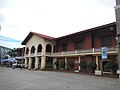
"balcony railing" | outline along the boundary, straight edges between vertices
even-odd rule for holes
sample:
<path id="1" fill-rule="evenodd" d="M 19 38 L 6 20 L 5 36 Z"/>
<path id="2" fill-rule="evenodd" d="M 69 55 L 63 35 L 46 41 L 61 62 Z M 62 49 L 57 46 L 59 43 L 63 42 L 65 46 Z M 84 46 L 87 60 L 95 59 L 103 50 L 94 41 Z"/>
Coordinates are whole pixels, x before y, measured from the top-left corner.
<path id="1" fill-rule="evenodd" d="M 46 56 L 54 56 L 52 57 L 57 56 L 66 56 L 75 55 L 79 55 L 92 54 L 100 54 L 101 52 L 101 48 L 93 48 L 91 49 L 81 50 L 67 51 L 58 52 L 54 53 L 46 52 Z M 118 52 L 118 48 L 116 47 L 108 47 L 107 50 L 108 53 L 117 53 Z M 26 54 L 25 57 L 30 57 L 41 56 L 42 54 L 42 52 L 37 52 L 39 53 Z"/>
<path id="2" fill-rule="evenodd" d="M 36 53 L 36 56 L 41 56 L 42 54 L 43 53 L 40 52 Z"/>
<path id="3" fill-rule="evenodd" d="M 53 56 L 64 55 L 72 55 L 85 54 L 94 54 L 101 53 L 101 48 L 94 48 L 90 49 L 82 50 L 68 51 L 65 51 L 53 53 Z M 107 48 L 107 52 L 111 53 L 109 52 L 111 52 L 117 53 L 118 49 L 115 47 L 109 47 Z M 115 51 L 116 52 L 114 52 L 114 51 Z"/>

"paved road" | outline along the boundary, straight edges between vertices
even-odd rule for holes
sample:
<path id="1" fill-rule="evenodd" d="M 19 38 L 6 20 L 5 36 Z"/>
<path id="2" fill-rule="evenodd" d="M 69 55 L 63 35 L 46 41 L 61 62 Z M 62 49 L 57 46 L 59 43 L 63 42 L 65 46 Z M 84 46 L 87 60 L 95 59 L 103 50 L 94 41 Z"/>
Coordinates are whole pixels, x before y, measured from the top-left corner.
<path id="1" fill-rule="evenodd" d="M 110 78 L 94 76 L 84 75 L 69 73 L 54 72 L 48 71 L 33 71 L 25 69 L 23 70 L 0 67 L 0 90 L 120 90 L 120 85 L 118 83 L 118 79 L 116 78 Z"/>

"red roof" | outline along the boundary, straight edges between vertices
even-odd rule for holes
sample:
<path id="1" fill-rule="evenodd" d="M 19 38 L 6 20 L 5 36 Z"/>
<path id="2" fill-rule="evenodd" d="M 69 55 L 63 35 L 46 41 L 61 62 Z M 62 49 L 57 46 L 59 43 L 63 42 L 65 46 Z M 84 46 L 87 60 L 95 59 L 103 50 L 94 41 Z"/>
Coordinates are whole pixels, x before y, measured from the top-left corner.
<path id="1" fill-rule="evenodd" d="M 102 28 L 108 27 L 116 25 L 116 22 L 111 23 L 100 26 L 96 27 L 85 30 L 78 32 L 67 35 L 60 37 L 56 38 L 49 36 L 37 33 L 34 32 L 30 32 L 23 42 L 22 41 L 22 45 L 25 45 L 27 42 L 32 36 L 33 35 L 37 35 L 35 36 L 41 37 L 48 40 L 55 40 L 62 39 L 63 38 L 72 36 L 84 33 L 89 32 L 96 30 L 97 30 L 101 29 L 102 31 Z"/>
<path id="2" fill-rule="evenodd" d="M 99 26 L 92 28 L 81 31 L 74 33 L 70 34 L 60 37 L 56 38 L 56 40 L 59 39 L 72 36 L 84 33 L 89 32 L 96 30 L 100 30 L 99 29 L 103 30 L 103 28 L 108 27 L 110 27 L 116 25 L 116 22 L 113 22 L 111 23 Z"/>
<path id="3" fill-rule="evenodd" d="M 34 32 L 30 32 L 28 35 L 21 44 L 24 45 L 25 45 L 32 36 L 35 35 L 39 37 L 43 38 L 47 40 L 54 40 L 56 38 L 49 36 L 45 35 Z"/>
<path id="4" fill-rule="evenodd" d="M 49 36 L 41 34 L 34 32 L 30 32 L 33 34 L 39 37 L 41 37 L 48 40 L 52 40 L 56 38 Z"/>

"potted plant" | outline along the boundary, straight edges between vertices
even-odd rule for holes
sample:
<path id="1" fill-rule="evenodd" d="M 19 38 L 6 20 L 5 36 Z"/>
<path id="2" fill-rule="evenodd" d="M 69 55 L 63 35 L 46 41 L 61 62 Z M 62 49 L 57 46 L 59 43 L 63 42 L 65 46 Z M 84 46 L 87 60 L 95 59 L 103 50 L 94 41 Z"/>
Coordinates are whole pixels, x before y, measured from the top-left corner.
<path id="1" fill-rule="evenodd" d="M 56 69 L 60 68 L 59 67 L 59 61 L 58 60 L 53 64 L 56 65 Z"/>
<path id="2" fill-rule="evenodd" d="M 88 66 L 92 71 L 93 72 L 96 68 L 97 66 L 95 62 L 90 62 L 88 65 Z"/>
<path id="3" fill-rule="evenodd" d="M 65 61 L 60 61 L 59 65 L 60 63 L 60 68 L 65 69 L 65 65 L 66 65 Z"/>
<path id="4" fill-rule="evenodd" d="M 80 67 L 83 68 L 83 72 L 84 72 L 87 66 L 87 65 L 86 61 L 81 61 L 79 64 Z"/>

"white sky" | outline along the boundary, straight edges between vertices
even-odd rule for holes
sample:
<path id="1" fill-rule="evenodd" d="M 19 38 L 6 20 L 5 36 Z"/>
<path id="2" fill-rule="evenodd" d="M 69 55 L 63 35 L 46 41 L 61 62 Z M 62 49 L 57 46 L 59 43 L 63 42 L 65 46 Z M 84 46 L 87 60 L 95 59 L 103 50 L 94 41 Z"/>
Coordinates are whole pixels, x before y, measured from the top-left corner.
<path id="1" fill-rule="evenodd" d="M 114 8 L 115 4 L 115 0 L 0 0 L 0 24 L 2 27 L 0 33 L 0 35 L 5 36 L 23 41 L 30 31 L 32 31 L 47 35 L 55 37 L 58 37 L 73 33 L 86 29 L 91 28 L 109 23 L 117 21 L 115 19 L 115 12 Z"/>

